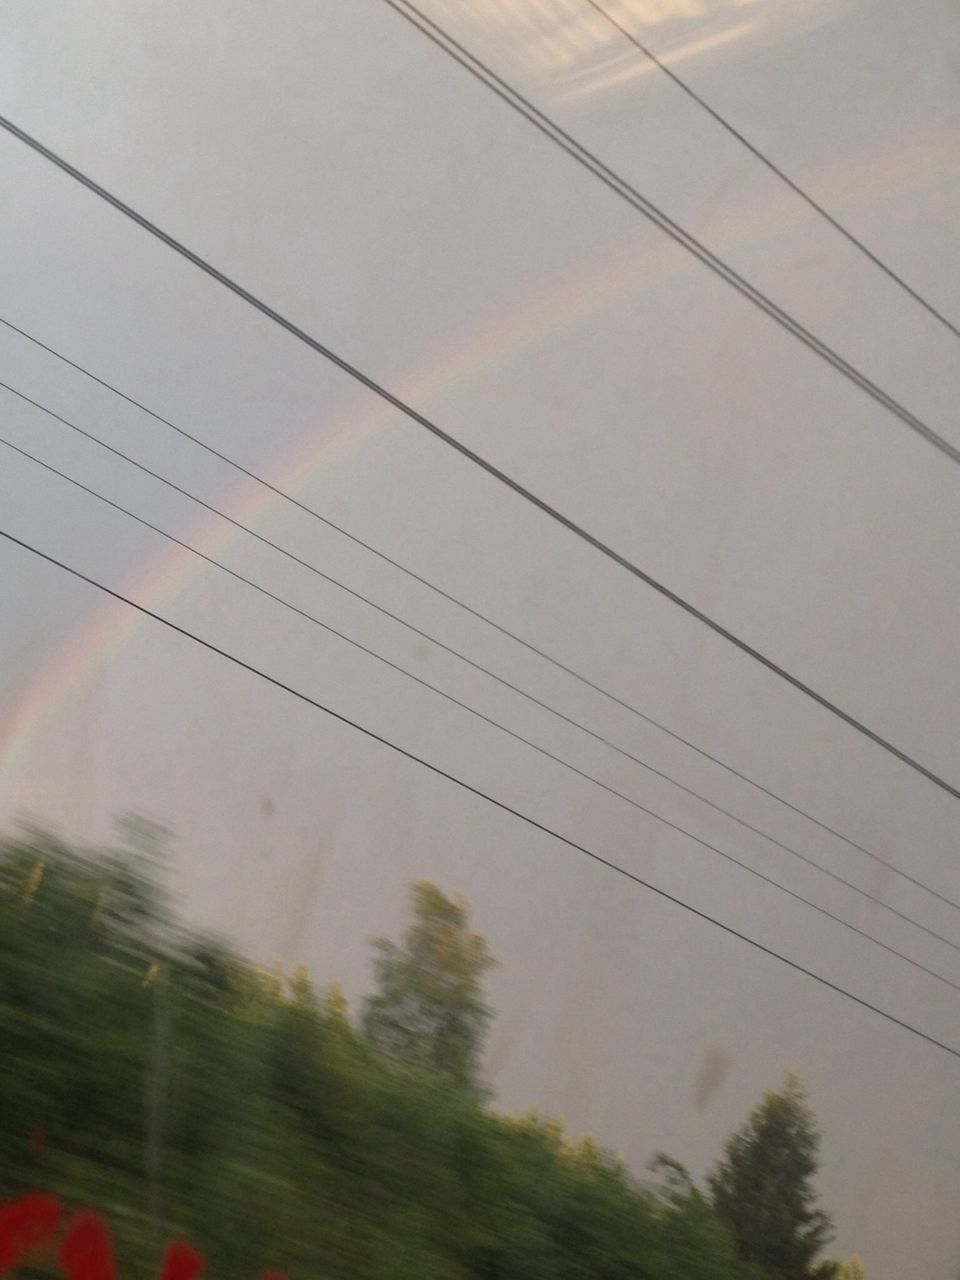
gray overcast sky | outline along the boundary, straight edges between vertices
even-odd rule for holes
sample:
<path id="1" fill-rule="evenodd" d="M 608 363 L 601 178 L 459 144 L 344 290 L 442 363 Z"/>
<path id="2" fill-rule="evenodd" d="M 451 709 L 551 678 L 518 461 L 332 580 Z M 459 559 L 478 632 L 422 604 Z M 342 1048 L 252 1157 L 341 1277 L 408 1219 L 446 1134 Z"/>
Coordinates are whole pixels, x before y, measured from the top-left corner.
<path id="1" fill-rule="evenodd" d="M 380 0 L 11 0 L 3 7 L 0 110 L 479 451 L 955 784 L 960 781 L 960 475 L 955 467 L 774 325 L 535 132 Z M 488 1068 L 501 1105 L 560 1111 L 639 1168 L 658 1148 L 685 1160 L 700 1175 L 762 1089 L 794 1064 L 806 1078 L 824 1129 L 823 1198 L 838 1217 L 838 1250 L 862 1252 L 871 1280 L 937 1280 L 958 1270 L 959 1062 L 8 545 L 0 547 L 0 815 L 9 823 L 27 813 L 84 839 L 107 833 L 118 810 L 152 813 L 177 831 L 176 883 L 196 922 L 233 935 L 264 960 L 305 963 L 358 998 L 369 984 L 367 938 L 399 927 L 413 877 L 466 893 L 501 965 Z M 1 314 L 244 464 L 288 487 L 305 503 L 948 896 L 960 897 L 955 845 L 958 804 L 629 578 L 5 135 L 0 136 Z M 914 1024 L 958 1046 L 960 996 L 5 450 L 0 450 L 1 525 Z M 614 11 L 718 108 L 940 310 L 960 323 L 960 23 L 950 0 L 626 0 Z M 579 0 L 424 0 L 426 10 L 666 211 L 958 446 L 959 344 Z M 956 913 L 284 503 L 259 501 L 257 487 L 6 329 L 0 329 L 0 378 L 931 928 L 960 940 Z M 787 886 L 960 982 L 959 956 L 3 393 L 2 434 Z"/>

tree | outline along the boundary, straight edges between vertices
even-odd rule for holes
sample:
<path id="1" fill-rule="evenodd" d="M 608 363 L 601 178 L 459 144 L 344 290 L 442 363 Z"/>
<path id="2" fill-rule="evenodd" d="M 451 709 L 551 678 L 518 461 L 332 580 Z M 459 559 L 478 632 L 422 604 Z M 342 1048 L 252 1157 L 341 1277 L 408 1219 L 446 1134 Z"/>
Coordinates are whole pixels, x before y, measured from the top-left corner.
<path id="1" fill-rule="evenodd" d="M 865 1280 L 865 1270 L 863 1261 L 855 1254 L 852 1258 L 841 1261 L 838 1265 L 835 1280 Z"/>
<path id="2" fill-rule="evenodd" d="M 39 836 L 0 842 L 0 1204 L 40 1187 L 67 1205 L 95 1208 L 105 1215 L 125 1280 L 156 1280 L 164 1242 L 174 1237 L 201 1247 L 211 1276 L 252 1276 L 267 1266 L 298 1278 L 335 1276 L 348 1280 L 772 1280 L 772 1274 L 740 1259 L 732 1233 L 678 1163 L 660 1159 L 660 1196 L 637 1186 L 621 1162 L 591 1141 L 571 1142 L 561 1121 L 533 1114 L 511 1121 L 489 1108 L 446 1064 L 475 1065 L 487 1016 L 479 985 L 491 962 L 483 941 L 470 932 L 466 905 L 448 902 L 432 885 L 414 888 L 414 918 L 401 948 L 382 948 L 383 982 L 369 1012 L 377 1033 L 402 1024 L 432 1071 L 400 1070 L 370 1041 L 351 1032 L 341 992 L 317 993 L 303 968 L 287 978 L 258 968 L 222 940 L 193 933 L 169 912 L 147 869 Z M 20 1274 L 38 1280 L 54 1274 L 40 1260 Z"/>
<path id="3" fill-rule="evenodd" d="M 324 999 L 324 1008 L 331 1025 L 341 1034 L 350 1034 L 349 1008 L 348 1001 L 338 980 L 334 979 L 327 986 Z"/>
<path id="4" fill-rule="evenodd" d="M 835 1275 L 835 1264 L 814 1261 L 833 1233 L 829 1216 L 815 1206 L 816 1196 L 810 1181 L 816 1171 L 819 1136 L 798 1077 L 790 1072 L 780 1093 L 768 1092 L 742 1128 L 727 1143 L 725 1156 L 709 1180 L 714 1208 L 733 1233 L 742 1260 L 763 1267 L 780 1280 L 827 1280 Z"/>
<path id="5" fill-rule="evenodd" d="M 368 1040 L 383 1052 L 401 1061 L 444 1076 L 461 1085 L 475 1084 L 484 1033 L 491 1012 L 482 999 L 481 978 L 495 963 L 482 936 L 469 930 L 469 908 L 464 901 L 451 901 L 432 883 L 418 881 L 411 889 L 412 920 L 401 947 L 383 938 L 374 941 L 378 953 L 375 963 L 378 991 L 366 1001 L 363 1023 Z"/>

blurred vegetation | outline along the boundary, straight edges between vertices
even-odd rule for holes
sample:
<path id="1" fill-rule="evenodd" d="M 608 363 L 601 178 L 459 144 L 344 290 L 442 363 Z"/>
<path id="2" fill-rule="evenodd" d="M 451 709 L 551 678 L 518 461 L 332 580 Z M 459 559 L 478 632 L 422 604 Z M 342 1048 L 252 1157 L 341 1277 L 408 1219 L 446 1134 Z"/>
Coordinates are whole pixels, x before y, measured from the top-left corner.
<path id="1" fill-rule="evenodd" d="M 469 910 L 466 903 L 449 901 L 435 885 L 420 881 L 412 887 L 412 921 L 401 947 L 384 938 L 375 939 L 377 992 L 367 999 L 362 1026 L 368 1041 L 389 1057 L 447 1078 L 450 1082 L 476 1089 L 483 1035 L 491 1014 L 482 997 L 482 975 L 495 964 L 482 937 L 469 929 Z"/>
<path id="2" fill-rule="evenodd" d="M 812 1179 L 817 1169 L 818 1133 L 797 1074 L 789 1072 L 782 1092 L 768 1092 L 740 1130 L 729 1138 L 724 1156 L 710 1180 L 714 1206 L 733 1232 L 741 1256 L 764 1266 L 781 1280 L 836 1280 L 837 1264 L 816 1264 L 817 1256 L 832 1237 L 832 1225 L 827 1214 L 817 1207 Z"/>
<path id="3" fill-rule="evenodd" d="M 865 1269 L 862 1260 L 856 1255 L 851 1258 L 841 1261 L 838 1265 L 835 1275 L 835 1280 L 865 1280 Z"/>
<path id="4" fill-rule="evenodd" d="M 82 852 L 41 834 L 0 843 L 0 1199 L 37 1187 L 103 1211 L 113 1232 L 124 1280 L 156 1275 L 165 1243 L 176 1236 L 197 1245 L 212 1277 L 253 1277 L 269 1266 L 300 1280 L 753 1280 L 808 1273 L 759 1269 L 744 1252 L 727 1193 L 720 1213 L 675 1161 L 658 1159 L 659 1185 L 645 1186 L 589 1139 L 571 1142 L 559 1124 L 537 1116 L 506 1118 L 486 1106 L 477 1085 L 477 1063 L 489 1015 L 480 982 L 492 962 L 482 938 L 470 931 L 466 903 L 449 901 L 434 885 L 413 886 L 413 920 L 402 946 L 378 942 L 377 985 L 357 1030 L 337 983 L 317 994 L 305 969 L 288 976 L 258 969 L 222 942 L 186 931 L 161 890 L 147 840 L 137 852 Z"/>

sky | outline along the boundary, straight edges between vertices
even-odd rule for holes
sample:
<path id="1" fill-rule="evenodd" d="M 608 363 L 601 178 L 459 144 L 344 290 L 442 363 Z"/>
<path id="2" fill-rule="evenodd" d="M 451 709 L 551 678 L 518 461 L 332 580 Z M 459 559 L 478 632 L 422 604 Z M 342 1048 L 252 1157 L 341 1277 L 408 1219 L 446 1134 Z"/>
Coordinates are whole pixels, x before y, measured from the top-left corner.
<path id="1" fill-rule="evenodd" d="M 0 444 L 2 528 L 957 1050 L 958 992 L 697 843 L 712 845 L 958 985 L 960 924 L 954 909 L 677 739 L 676 734 L 944 896 L 960 902 L 956 801 L 577 539 L 4 133 L 0 137 L 0 316 L 303 503 L 296 508 L 2 324 L 0 380 L 260 535 L 267 545 L 1 387 L 1 436 L 296 606 L 297 614 Z M 441 427 L 955 786 L 960 785 L 960 671 L 955 656 L 960 588 L 960 476 L 951 462 L 717 278 L 471 77 L 383 0 L 81 1 L 7 0 L 0 23 L 0 111 Z M 9 543 L 0 546 L 0 822 L 33 818 L 82 841 L 106 838 L 119 811 L 141 811 L 173 829 L 172 878 L 187 916 L 264 960 L 342 982 L 355 1007 L 371 984 L 369 938 L 402 928 L 407 883 L 424 877 L 465 896 L 496 957 L 486 1072 L 504 1109 L 542 1108 L 625 1155 L 635 1170 L 664 1149 L 702 1176 L 759 1094 L 797 1067 L 823 1127 L 821 1191 L 837 1222 L 836 1254 L 860 1252 L 872 1280 L 934 1280 L 959 1274 L 960 1060 Z M 960 25 L 950 0 L 625 0 L 610 11 L 933 307 L 960 325 Z M 423 0 L 422 9 L 662 210 L 958 448 L 959 340 L 800 199 L 582 0 Z M 593 689 L 485 623 L 479 613 L 591 681 Z M 880 900 L 873 903 L 786 852 L 785 844 Z M 304 511 L 306 507 L 419 576 L 420 582 Z M 723 815 L 621 753 L 627 752 L 742 820 Z M 548 706 L 537 706 L 449 652 L 453 649 Z M 302 615 L 308 614 L 388 660 L 389 667 Z M 490 719 L 574 766 L 575 772 L 493 726 Z"/>

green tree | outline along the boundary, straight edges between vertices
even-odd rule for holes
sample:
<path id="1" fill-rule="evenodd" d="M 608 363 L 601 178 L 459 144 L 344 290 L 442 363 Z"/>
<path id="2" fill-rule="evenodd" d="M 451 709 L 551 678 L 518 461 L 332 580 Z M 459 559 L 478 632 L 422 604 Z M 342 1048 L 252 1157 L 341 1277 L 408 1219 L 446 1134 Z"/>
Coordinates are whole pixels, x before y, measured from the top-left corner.
<path id="1" fill-rule="evenodd" d="M 835 1280 L 865 1280 L 865 1270 L 863 1262 L 857 1255 L 840 1262 L 837 1267 Z"/>
<path id="2" fill-rule="evenodd" d="M 434 884 L 418 881 L 411 889 L 412 920 L 401 947 L 382 937 L 374 942 L 378 953 L 375 963 L 378 991 L 366 1001 L 363 1023 L 369 1041 L 390 1057 L 448 1078 L 461 1085 L 475 1085 L 484 1033 L 491 1013 L 482 996 L 482 977 L 495 963 L 482 936 L 470 930 L 467 903 L 448 899 Z"/>
<path id="3" fill-rule="evenodd" d="M 0 842 L 0 1201 L 37 1186 L 104 1212 L 115 1240 L 120 1274 L 130 1280 L 154 1280 L 166 1240 L 192 1241 L 207 1257 L 206 1275 L 248 1277 L 274 1267 L 298 1280 L 705 1280 L 770 1280 L 773 1274 L 740 1259 L 733 1234 L 679 1164 L 661 1158 L 659 1196 L 635 1184 L 623 1164 L 589 1139 L 569 1140 L 561 1121 L 532 1114 L 513 1121 L 496 1113 L 461 1082 L 475 1066 L 487 1017 L 479 982 L 491 962 L 483 941 L 470 932 L 466 909 L 428 885 L 414 888 L 414 918 L 402 948 L 391 948 L 379 994 L 394 999 L 367 1010 L 381 1030 L 402 1014 L 419 1037 L 399 1040 L 409 1059 L 432 1070 L 399 1070 L 371 1039 L 352 1033 L 339 989 L 318 998 L 306 970 L 283 974 L 258 968 L 222 940 L 189 933 L 155 882 L 157 868 L 135 851 L 79 851 L 37 834 Z"/>
<path id="4" fill-rule="evenodd" d="M 817 1207 L 812 1178 L 816 1171 L 819 1136 L 798 1077 L 790 1071 L 781 1092 L 768 1092 L 744 1125 L 727 1143 L 725 1156 L 709 1180 L 714 1208 L 733 1234 L 741 1259 L 764 1268 L 779 1280 L 827 1280 L 835 1275 L 835 1264 L 814 1261 L 833 1235 L 830 1217 Z"/>
<path id="5" fill-rule="evenodd" d="M 331 1024 L 341 1033 L 350 1033 L 349 1008 L 347 999 L 338 980 L 334 979 L 328 984 L 324 999 L 324 1009 Z"/>

